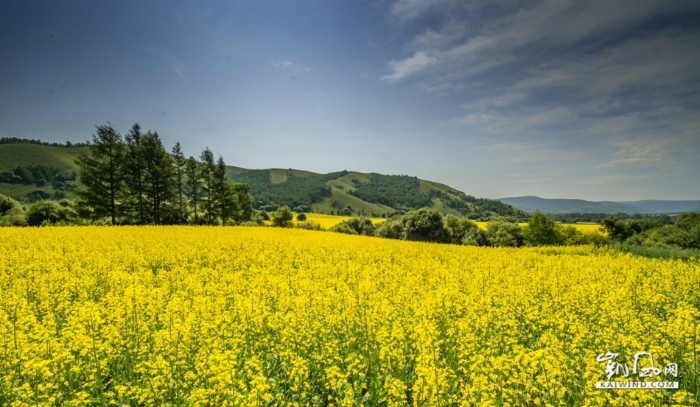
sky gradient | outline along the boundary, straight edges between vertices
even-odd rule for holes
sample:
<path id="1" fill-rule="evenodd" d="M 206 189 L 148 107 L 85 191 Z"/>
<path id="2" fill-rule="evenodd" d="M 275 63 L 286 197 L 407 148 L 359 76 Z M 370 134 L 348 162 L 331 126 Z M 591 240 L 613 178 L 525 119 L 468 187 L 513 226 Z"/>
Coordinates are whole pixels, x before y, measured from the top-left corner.
<path id="1" fill-rule="evenodd" d="M 341 170 L 413 175 L 453 186 L 475 196 L 494 198 L 527 195 L 595 200 L 700 199 L 700 1 L 494 1 L 410 0 L 376 1 L 60 1 L 7 1 L 0 2 L 0 137 L 40 138 L 45 141 L 83 141 L 90 138 L 96 125 L 109 121 L 124 134 L 134 122 L 159 133 L 168 149 L 179 140 L 186 154 L 197 156 L 206 145 L 232 165 L 248 168 L 296 168 L 322 173 Z"/>

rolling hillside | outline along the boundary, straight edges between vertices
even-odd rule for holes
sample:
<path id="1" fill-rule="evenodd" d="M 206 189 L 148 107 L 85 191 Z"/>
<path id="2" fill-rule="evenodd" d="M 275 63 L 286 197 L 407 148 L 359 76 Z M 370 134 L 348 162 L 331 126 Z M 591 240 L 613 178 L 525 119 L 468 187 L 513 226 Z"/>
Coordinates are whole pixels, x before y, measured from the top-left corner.
<path id="1" fill-rule="evenodd" d="M 55 147 L 33 144 L 0 144 L 0 171 L 10 170 L 18 166 L 43 165 L 53 167 L 70 172 L 77 171 L 77 167 L 74 162 L 75 159 L 88 151 L 88 147 Z"/>
<path id="2" fill-rule="evenodd" d="M 443 213 L 467 216 L 476 219 L 485 219 L 495 215 L 526 217 L 526 213 L 496 200 L 476 198 L 443 184 L 404 175 L 388 175 L 342 171 L 326 174 L 321 174 L 295 169 L 272 169 L 254 170 L 229 166 L 227 175 L 231 181 L 249 183 L 255 209 L 272 209 L 280 205 L 287 205 L 293 208 L 300 208 L 323 214 L 385 216 L 423 207 L 435 207 Z M 78 156 L 87 152 L 87 147 L 56 147 L 32 144 L 0 144 L 0 172 L 14 169 L 19 166 L 28 167 L 41 165 L 54 168 L 64 173 L 78 171 L 74 161 Z M 0 193 L 22 201 L 57 196 L 55 185 L 48 183 L 43 186 L 5 183 L 0 182 Z"/>
<path id="3" fill-rule="evenodd" d="M 544 213 L 555 214 L 578 213 L 605 213 L 614 214 L 618 213 L 635 214 L 669 214 L 700 210 L 700 200 L 673 201 L 669 200 L 650 200 L 617 202 L 607 201 L 598 202 L 575 199 L 549 199 L 532 196 L 504 198 L 499 200 L 525 211 L 532 212 L 538 210 Z"/>

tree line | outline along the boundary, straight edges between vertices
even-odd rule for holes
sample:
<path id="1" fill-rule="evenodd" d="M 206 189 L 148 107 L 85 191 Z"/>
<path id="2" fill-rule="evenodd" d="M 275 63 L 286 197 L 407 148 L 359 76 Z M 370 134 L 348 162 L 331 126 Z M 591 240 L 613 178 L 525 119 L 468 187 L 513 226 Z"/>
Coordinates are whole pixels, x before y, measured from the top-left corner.
<path id="1" fill-rule="evenodd" d="M 82 187 L 74 190 L 78 198 L 77 211 L 81 217 L 96 220 L 105 218 L 112 224 L 226 224 L 241 222 L 252 219 L 253 211 L 247 185 L 228 181 L 225 162 L 221 156 L 216 160 L 211 150 L 206 147 L 198 158 L 185 156 L 178 141 L 172 149 L 171 154 L 167 152 L 157 132 L 143 132 L 139 124 L 134 124 L 124 137 L 109 123 L 97 127 L 96 132 L 88 146 L 88 153 L 75 160 L 78 167 L 78 180 Z"/>
<path id="2" fill-rule="evenodd" d="M 666 225 L 658 219 L 643 219 L 621 220 L 614 216 L 607 216 L 601 223 L 613 242 L 622 244 L 638 246 L 700 250 L 700 213 L 692 212 L 687 212 L 679 215 L 672 226 Z"/>
<path id="3" fill-rule="evenodd" d="M 475 222 L 467 218 L 453 215 L 442 216 L 440 212 L 433 208 L 422 208 L 400 216 L 396 216 L 378 225 L 373 225 L 370 219 L 363 217 L 354 217 L 331 228 L 335 232 L 373 236 L 394 239 L 456 244 L 474 246 L 513 247 L 551 245 L 582 245 L 593 244 L 600 247 L 609 243 L 608 237 L 599 232 L 584 233 L 572 226 L 558 224 L 552 219 L 538 212 L 533 213 L 525 227 L 519 226 L 518 219 L 511 217 L 503 217 L 489 221 L 484 229 L 479 228 Z"/>
<path id="4" fill-rule="evenodd" d="M 89 145 L 88 141 L 83 143 L 84 142 L 73 143 L 69 141 L 65 143 L 51 142 L 43 142 L 39 139 L 28 139 L 13 137 L 0 137 L 0 144 L 32 144 L 48 146 L 55 147 L 84 147 Z"/>
<path id="5" fill-rule="evenodd" d="M 35 185 L 41 187 L 50 184 L 56 189 L 60 189 L 64 188 L 66 184 L 71 185 L 77 178 L 77 173 L 73 172 L 69 173 L 54 167 L 38 164 L 40 165 L 29 165 L 25 166 L 19 165 L 12 169 L 0 172 L 0 183 L 31 185 Z"/>
<path id="6" fill-rule="evenodd" d="M 576 223 L 580 222 L 593 223 L 600 223 L 609 216 L 613 216 L 619 220 L 638 220 L 647 219 L 657 221 L 666 225 L 673 225 L 674 221 L 673 217 L 666 214 L 644 214 L 634 213 L 636 214 L 619 213 L 612 215 L 608 213 L 566 213 L 562 214 L 548 214 L 548 216 L 559 222 L 566 223 Z"/>

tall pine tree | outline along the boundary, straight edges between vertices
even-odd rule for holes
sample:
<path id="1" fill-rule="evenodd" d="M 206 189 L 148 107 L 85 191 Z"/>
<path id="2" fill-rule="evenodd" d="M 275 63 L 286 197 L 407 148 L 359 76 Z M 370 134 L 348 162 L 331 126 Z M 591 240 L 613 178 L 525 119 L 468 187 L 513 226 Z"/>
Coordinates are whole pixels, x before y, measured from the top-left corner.
<path id="1" fill-rule="evenodd" d="M 216 180 L 215 176 L 216 166 L 213 153 L 207 146 L 200 156 L 201 164 L 202 191 L 205 196 L 205 203 L 207 211 L 207 223 L 212 224 L 214 221 L 216 206 L 216 202 L 217 198 L 216 193 Z"/>
<path id="2" fill-rule="evenodd" d="M 112 225 L 116 224 L 118 218 L 121 214 L 121 201 L 124 189 L 123 180 L 123 168 L 125 152 L 125 147 L 121 136 L 108 121 L 106 125 L 96 126 L 97 130 L 92 139 L 89 149 L 90 154 L 81 156 L 75 161 L 79 168 L 79 180 L 87 189 L 76 191 L 82 205 L 92 209 L 94 217 L 110 216 Z"/>
<path id="3" fill-rule="evenodd" d="M 186 183 L 186 195 L 189 200 L 190 205 L 193 211 L 194 219 L 194 224 L 199 224 L 198 210 L 201 197 L 202 190 L 200 176 L 200 163 L 193 157 L 189 157 L 186 163 L 185 172 L 187 178 Z"/>
<path id="4" fill-rule="evenodd" d="M 172 192 L 174 173 L 172 160 L 163 145 L 157 133 L 152 133 L 149 131 L 143 138 L 143 150 L 146 172 L 146 192 L 151 208 L 151 218 L 154 223 L 158 224 L 162 223 L 164 219 L 163 212 L 168 202 L 172 197 Z"/>
<path id="5" fill-rule="evenodd" d="M 215 177 L 216 200 L 218 208 L 217 214 L 220 218 L 223 226 L 230 218 L 237 219 L 239 210 L 238 205 L 237 198 L 234 191 L 232 183 L 229 182 L 226 175 L 226 165 L 222 157 L 220 156 L 216 164 L 214 173 Z"/>
<path id="6" fill-rule="evenodd" d="M 143 135 L 139 124 L 134 124 L 125 138 L 126 142 L 126 148 L 124 172 L 127 189 L 127 200 L 129 204 L 132 217 L 136 219 L 136 223 L 141 224 L 149 223 L 149 215 L 148 204 L 146 201 L 145 177 L 146 173 L 143 144 Z"/>
<path id="7" fill-rule="evenodd" d="M 178 210 L 178 219 L 177 223 L 185 223 L 186 221 L 183 197 L 184 191 L 184 182 L 186 163 L 187 162 L 181 149 L 181 144 L 177 141 L 172 150 L 172 154 L 175 173 L 175 187 L 177 195 Z"/>

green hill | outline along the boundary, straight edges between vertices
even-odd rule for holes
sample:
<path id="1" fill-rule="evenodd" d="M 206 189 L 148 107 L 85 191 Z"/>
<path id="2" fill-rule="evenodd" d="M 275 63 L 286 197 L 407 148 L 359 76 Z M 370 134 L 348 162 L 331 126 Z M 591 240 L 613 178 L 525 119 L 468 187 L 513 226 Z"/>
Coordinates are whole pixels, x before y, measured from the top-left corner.
<path id="1" fill-rule="evenodd" d="M 10 170 L 18 166 L 45 165 L 69 172 L 77 171 L 77 167 L 74 162 L 75 159 L 88 151 L 88 147 L 55 147 L 33 144 L 0 144 L 0 171 Z"/>
<path id="2" fill-rule="evenodd" d="M 248 183 L 255 207 L 270 210 L 280 205 L 287 205 L 293 208 L 303 208 L 318 213 L 381 215 L 389 215 L 423 207 L 434 207 L 446 214 L 459 214 L 477 219 L 497 215 L 523 217 L 525 212 L 498 201 L 473 197 L 446 185 L 405 175 L 388 175 L 342 171 L 326 174 L 321 174 L 295 169 L 271 169 L 255 170 L 229 166 L 227 174 L 231 181 Z M 36 170 L 35 166 L 44 166 L 66 175 L 77 171 L 74 159 L 88 151 L 88 147 L 59 147 L 24 143 L 20 144 L 0 144 L 0 173 L 22 167 Z M 0 182 L 0 193 L 25 202 L 37 199 L 61 196 L 61 185 L 54 182 L 28 184 Z"/>
<path id="3" fill-rule="evenodd" d="M 526 213 L 511 206 L 498 201 L 474 197 L 442 184 L 404 175 L 385 175 L 374 173 L 362 173 L 351 171 L 343 171 L 326 174 L 321 174 L 290 169 L 250 170 L 237 167 L 230 167 L 228 175 L 232 181 L 248 183 L 254 200 L 254 207 L 266 210 L 273 210 L 280 205 L 287 205 L 293 208 L 307 206 L 315 213 L 358 214 L 373 216 L 385 216 L 423 207 L 435 207 L 443 213 L 467 216 L 477 219 L 497 215 L 523 217 Z"/>

